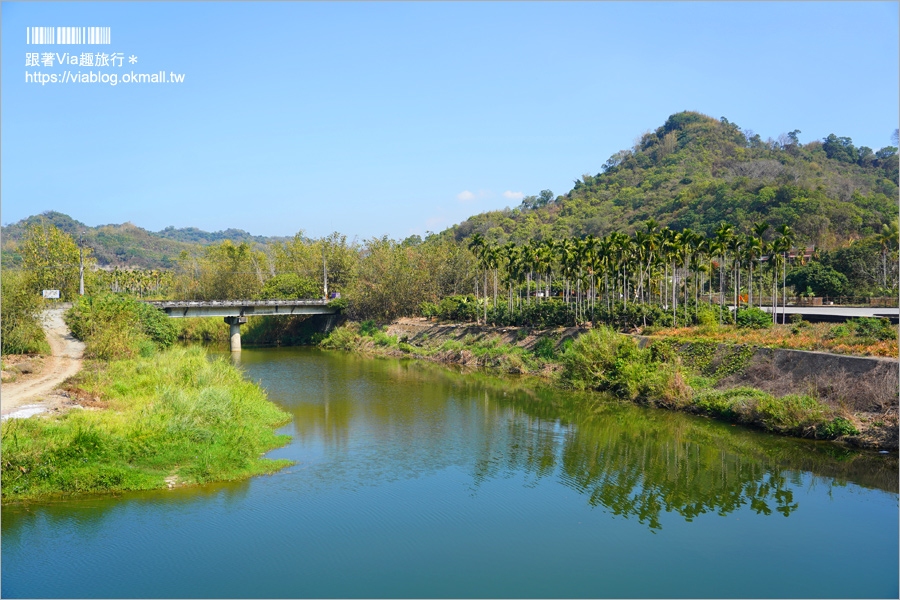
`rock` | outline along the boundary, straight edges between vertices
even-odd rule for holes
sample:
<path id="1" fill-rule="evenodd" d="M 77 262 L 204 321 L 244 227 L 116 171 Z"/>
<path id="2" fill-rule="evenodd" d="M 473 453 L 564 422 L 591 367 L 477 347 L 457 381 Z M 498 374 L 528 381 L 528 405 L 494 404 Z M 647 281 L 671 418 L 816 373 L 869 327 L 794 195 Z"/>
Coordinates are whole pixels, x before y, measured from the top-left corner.
<path id="1" fill-rule="evenodd" d="M 26 374 L 35 373 L 39 373 L 42 369 L 42 364 L 39 360 L 35 359 L 31 359 L 20 362 L 16 365 L 17 370 L 21 373 Z"/>

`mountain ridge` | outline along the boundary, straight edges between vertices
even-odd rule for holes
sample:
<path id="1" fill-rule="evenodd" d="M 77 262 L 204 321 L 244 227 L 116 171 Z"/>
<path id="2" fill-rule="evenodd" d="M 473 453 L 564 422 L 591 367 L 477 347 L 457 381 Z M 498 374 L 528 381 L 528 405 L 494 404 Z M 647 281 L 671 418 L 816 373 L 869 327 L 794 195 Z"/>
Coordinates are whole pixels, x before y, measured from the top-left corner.
<path id="1" fill-rule="evenodd" d="M 649 218 L 678 231 L 686 228 L 710 236 L 723 221 L 747 231 L 757 221 L 767 221 L 774 227 L 787 224 L 797 232 L 798 241 L 826 248 L 841 247 L 879 231 L 880 227 L 898 219 L 898 148 L 889 146 L 876 151 L 865 147 L 855 148 L 850 138 L 833 135 L 801 145 L 798 130 L 780 136 L 778 141 L 765 140 L 723 118 L 717 119 L 695 112 L 672 114 L 662 126 L 641 136 L 634 146 L 611 156 L 596 175 L 584 174 L 569 192 L 556 197 L 547 189 L 538 196 L 527 196 L 519 207 L 477 214 L 443 232 L 462 242 L 477 233 L 493 243 L 522 242 L 537 239 L 593 235 L 600 237 L 615 231 L 634 232 Z"/>

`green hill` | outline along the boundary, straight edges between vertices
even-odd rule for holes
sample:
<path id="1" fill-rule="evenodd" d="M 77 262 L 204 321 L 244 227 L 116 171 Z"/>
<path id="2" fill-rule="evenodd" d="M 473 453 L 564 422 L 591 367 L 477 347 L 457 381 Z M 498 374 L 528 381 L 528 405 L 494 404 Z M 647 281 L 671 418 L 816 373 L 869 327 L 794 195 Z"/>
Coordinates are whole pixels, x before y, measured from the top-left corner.
<path id="1" fill-rule="evenodd" d="M 29 217 L 2 229 L 2 259 L 4 268 L 13 268 L 22 263 L 17 250 L 18 243 L 30 225 L 41 222 L 51 225 L 70 235 L 77 241 L 83 235 L 84 245 L 92 249 L 98 265 L 102 267 L 136 267 L 148 269 L 169 269 L 183 251 L 193 255 L 199 254 L 204 246 L 215 244 L 228 238 L 237 244 L 244 242 L 264 245 L 287 238 L 254 236 L 242 230 L 234 229 L 210 233 L 194 228 L 176 229 L 170 226 L 157 234 L 129 223 L 104 225 L 91 227 L 65 214 L 54 211 L 50 211 L 39 215 Z"/>
<path id="2" fill-rule="evenodd" d="M 477 214 L 443 233 L 461 241 L 479 232 L 486 240 L 499 243 L 588 235 L 603 236 L 613 231 L 634 232 L 649 217 L 675 230 L 689 228 L 710 237 L 721 222 L 727 222 L 740 231 L 748 231 L 752 224 L 763 220 L 776 227 L 786 223 L 797 232 L 797 242 L 827 249 L 839 247 L 878 232 L 882 226 L 898 219 L 898 150 L 892 146 L 875 151 L 865 147 L 855 148 L 850 138 L 831 135 L 824 140 L 800 144 L 798 130 L 767 142 L 723 118 L 719 120 L 694 112 L 672 114 L 663 126 L 642 136 L 633 148 L 613 154 L 597 175 L 583 175 L 569 192 L 556 198 L 547 189 L 538 196 L 528 196 L 518 208 Z"/>

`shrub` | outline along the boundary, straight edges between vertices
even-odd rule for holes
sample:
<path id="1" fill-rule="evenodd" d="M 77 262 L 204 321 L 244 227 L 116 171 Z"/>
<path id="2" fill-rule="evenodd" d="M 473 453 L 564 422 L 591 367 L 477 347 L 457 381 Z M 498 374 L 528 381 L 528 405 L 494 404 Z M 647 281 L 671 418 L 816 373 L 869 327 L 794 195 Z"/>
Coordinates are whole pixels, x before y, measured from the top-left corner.
<path id="1" fill-rule="evenodd" d="M 798 293 L 802 290 L 810 290 L 814 296 L 842 296 L 850 287 L 846 276 L 830 267 L 818 262 L 812 262 L 794 269 L 787 275 L 786 283 L 795 287 Z"/>
<path id="2" fill-rule="evenodd" d="M 350 327 L 340 327 L 335 329 L 325 338 L 321 341 L 319 345 L 324 348 L 342 350 L 352 350 L 359 344 L 359 336 L 357 332 Z"/>
<path id="3" fill-rule="evenodd" d="M 0 344 L 2 344 L 2 354 L 49 353 L 50 349 L 40 322 L 40 314 L 44 304 L 41 296 L 28 289 L 25 279 L 20 273 L 4 272 L 0 279 L 2 302 L 0 302 Z"/>
<path id="4" fill-rule="evenodd" d="M 440 316 L 440 310 L 438 304 L 426 301 L 420 303 L 419 311 L 422 317 L 436 317 Z"/>
<path id="5" fill-rule="evenodd" d="M 86 343 L 85 352 L 87 356 L 106 360 L 145 355 L 148 342 L 165 349 L 175 343 L 178 329 L 167 315 L 153 306 L 139 302 L 132 297 L 107 292 L 93 297 L 83 296 L 66 315 L 66 321 L 75 336 Z"/>
<path id="6" fill-rule="evenodd" d="M 607 372 L 613 367 L 619 346 L 625 344 L 634 344 L 633 340 L 620 335 L 609 328 L 603 327 L 594 329 L 578 338 L 569 350 L 562 356 L 563 370 L 561 376 L 563 381 L 574 387 L 582 389 L 601 387 L 607 379 Z"/>
<path id="7" fill-rule="evenodd" d="M 850 421 L 842 417 L 837 417 L 827 423 L 821 423 L 816 428 L 817 436 L 826 439 L 832 439 L 847 435 L 856 435 L 860 433 Z"/>
<path id="8" fill-rule="evenodd" d="M 534 345 L 531 352 L 536 356 L 546 360 L 552 360 L 556 355 L 555 343 L 551 338 L 545 337 L 541 337 Z"/>
<path id="9" fill-rule="evenodd" d="M 764 329 L 772 326 L 772 316 L 757 307 L 750 308 L 738 311 L 736 318 L 736 323 L 738 327 L 757 329 Z"/>
<path id="10" fill-rule="evenodd" d="M 478 309 L 474 296 L 470 295 L 455 295 L 443 298 L 438 304 L 427 302 L 421 303 L 420 308 L 422 315 L 428 317 L 436 317 L 442 320 L 465 321 L 470 321 L 475 320 Z"/>
<path id="11" fill-rule="evenodd" d="M 846 325 L 838 325 L 831 328 L 825 335 L 825 339 L 834 339 L 847 336 L 850 333 Z"/>
<path id="12" fill-rule="evenodd" d="M 378 331 L 372 336 L 376 345 L 384 347 L 396 345 L 398 343 L 396 338 L 385 333 L 386 332 Z M 407 342 L 404 338 L 403 343 Z"/>
<path id="13" fill-rule="evenodd" d="M 360 323 L 359 328 L 359 334 L 365 336 L 371 337 L 380 329 L 374 320 L 367 320 Z"/>
<path id="14" fill-rule="evenodd" d="M 260 292 L 256 296 L 257 299 L 294 299 L 317 298 L 321 297 L 321 289 L 318 283 L 306 277 L 302 277 L 294 273 L 286 273 L 277 275 L 269 279 L 265 284 Z"/>
<path id="15" fill-rule="evenodd" d="M 881 319 L 871 318 L 848 319 L 847 324 L 848 329 L 853 332 L 855 336 L 863 338 L 873 338 L 883 341 L 896 338 L 897 332 L 888 319 L 884 318 Z"/>
<path id="16" fill-rule="evenodd" d="M 337 298 L 328 302 L 327 305 L 330 308 L 336 309 L 337 311 L 342 312 L 348 308 L 349 304 L 347 298 Z"/>

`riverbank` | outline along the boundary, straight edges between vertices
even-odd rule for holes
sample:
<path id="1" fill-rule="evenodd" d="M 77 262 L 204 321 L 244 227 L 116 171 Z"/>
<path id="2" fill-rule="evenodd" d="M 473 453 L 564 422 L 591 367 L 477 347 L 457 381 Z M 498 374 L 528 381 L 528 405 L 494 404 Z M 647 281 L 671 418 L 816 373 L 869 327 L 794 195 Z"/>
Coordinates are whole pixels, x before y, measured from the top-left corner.
<path id="1" fill-rule="evenodd" d="M 809 368 L 809 361 L 798 360 L 802 352 L 786 360 L 773 358 L 772 349 L 695 340 L 689 343 L 677 338 L 632 338 L 617 335 L 628 342 L 604 348 L 576 347 L 583 335 L 592 330 L 576 327 L 541 330 L 523 328 L 482 326 L 472 323 L 436 323 L 427 319 L 405 318 L 380 328 L 371 323 L 347 324 L 333 332 L 322 344 L 326 347 L 390 356 L 408 356 L 441 363 L 493 368 L 506 372 L 538 375 L 562 387 L 606 389 L 632 401 L 701 414 L 793 436 L 835 440 L 858 447 L 895 450 L 898 446 L 897 423 L 897 360 L 865 359 L 833 355 L 837 360 L 876 361 L 869 376 L 859 377 L 859 369 Z"/>
<path id="2" fill-rule="evenodd" d="M 79 375 L 67 380 L 64 388 L 68 395 L 81 398 L 80 408 L 61 415 L 8 420 L 2 424 L 2 499 L 3 503 L 71 495 L 173 487 L 244 478 L 280 470 L 291 461 L 261 459 L 263 453 L 286 444 L 290 437 L 273 433 L 275 428 L 290 421 L 290 416 L 270 402 L 258 385 L 244 380 L 239 370 L 224 360 L 210 360 L 202 348 L 174 348 L 144 357 L 107 362 L 89 361 Z"/>

